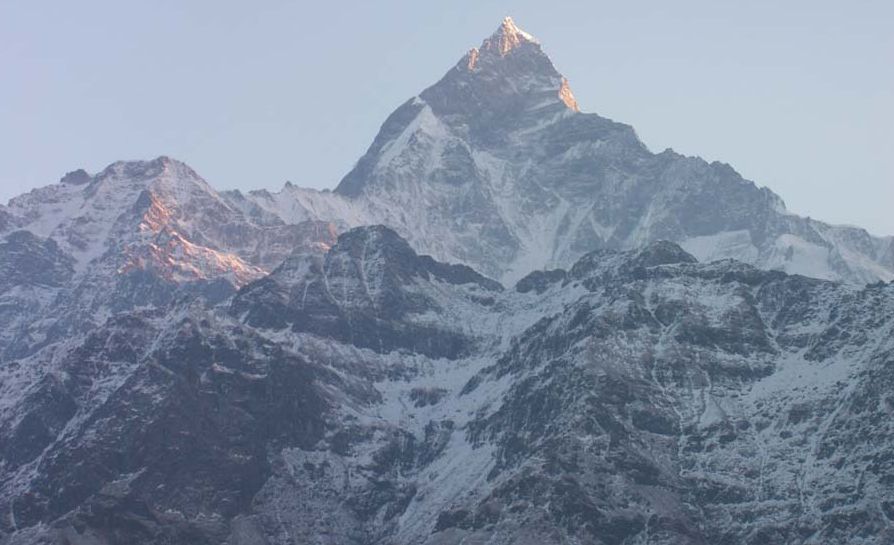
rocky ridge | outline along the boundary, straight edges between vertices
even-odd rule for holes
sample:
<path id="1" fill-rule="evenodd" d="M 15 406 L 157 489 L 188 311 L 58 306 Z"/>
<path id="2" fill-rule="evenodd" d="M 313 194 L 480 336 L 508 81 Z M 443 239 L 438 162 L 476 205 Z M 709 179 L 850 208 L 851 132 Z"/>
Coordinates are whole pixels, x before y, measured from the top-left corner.
<path id="1" fill-rule="evenodd" d="M 464 267 L 446 265 L 417 254 L 392 231 L 378 227 L 349 230 L 326 255 L 294 255 L 269 276 L 248 284 L 221 307 L 183 301 L 163 309 L 119 313 L 103 326 L 3 368 L 0 436 L 14 438 L 2 445 L 3 542 L 282 544 L 326 539 L 338 543 L 753 543 L 885 543 L 892 531 L 891 433 L 894 285 L 878 284 L 863 288 L 772 272 L 730 260 L 702 264 L 673 243 L 656 243 L 631 252 L 598 251 L 586 255 L 569 269 L 536 274 L 508 290 Z"/>
<path id="2" fill-rule="evenodd" d="M 225 543 L 229 545 L 420 543 L 764 544 L 883 544 L 894 540 L 893 396 L 894 240 L 794 216 L 771 191 L 744 180 L 730 166 L 646 149 L 630 127 L 580 110 L 569 86 L 535 39 L 508 19 L 439 81 L 393 112 L 368 151 L 333 193 L 286 185 L 281 192 L 217 192 L 186 165 L 169 158 L 115 163 L 96 175 L 77 170 L 0 208 L 0 544 Z"/>

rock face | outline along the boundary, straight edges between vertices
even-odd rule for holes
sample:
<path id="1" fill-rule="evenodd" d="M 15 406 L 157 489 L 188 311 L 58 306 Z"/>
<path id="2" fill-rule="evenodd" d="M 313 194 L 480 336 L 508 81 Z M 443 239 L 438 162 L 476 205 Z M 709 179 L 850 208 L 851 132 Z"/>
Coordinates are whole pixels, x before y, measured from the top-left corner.
<path id="1" fill-rule="evenodd" d="M 662 241 L 631 252 L 599 251 L 585 255 L 571 269 L 534 274 L 509 291 L 465 267 L 447 265 L 417 254 L 389 228 L 371 227 L 347 231 L 326 254 L 295 254 L 268 276 L 244 286 L 227 304 L 210 307 L 199 298 L 159 308 L 118 313 L 101 326 L 2 367 L 0 425 L 0 526 L 3 543 L 226 543 L 230 544 L 343 543 L 730 543 L 888 543 L 892 538 L 894 367 L 894 285 L 878 284 L 862 288 L 757 269 L 732 260 L 701 264 L 675 244 Z"/>
<path id="2" fill-rule="evenodd" d="M 473 338 L 464 332 L 461 323 L 444 322 L 444 304 L 454 307 L 461 301 L 468 305 L 488 305 L 503 288 L 497 282 L 484 278 L 465 266 L 440 264 L 427 256 L 417 256 L 405 241 L 387 227 L 378 226 L 348 231 L 325 257 L 313 254 L 295 254 L 268 277 L 245 288 L 234 300 L 232 309 L 252 326 L 312 333 L 382 353 L 404 348 L 431 357 L 454 359 L 472 349 Z"/>
<path id="3" fill-rule="evenodd" d="M 33 326 L 32 319 L 44 308 L 49 306 L 56 293 L 71 281 L 74 275 L 74 260 L 59 248 L 58 244 L 51 239 L 42 239 L 27 231 L 14 231 L 0 241 L 0 354 L 12 349 L 17 339 Z"/>
<path id="4" fill-rule="evenodd" d="M 91 178 L 83 171 L 70 172 L 58 184 L 34 190 L 13 200 L 0 213 L 0 267 L 5 273 L 0 290 L 1 308 L 11 309 L 1 319 L 0 360 L 26 356 L 73 333 L 89 331 L 114 313 L 138 307 L 166 305 L 182 293 L 200 294 L 212 301 L 222 300 L 247 283 L 265 275 L 294 251 L 324 251 L 335 241 L 335 225 L 314 221 L 287 224 L 273 217 L 250 217 L 230 204 L 186 165 L 163 156 L 150 162 L 117 162 Z"/>
<path id="5" fill-rule="evenodd" d="M 894 279 L 889 239 L 874 237 L 859 228 L 834 226 L 788 213 L 780 196 L 743 178 L 728 165 L 666 151 L 655 155 L 640 142 L 632 127 L 589 113 L 581 112 L 567 82 L 533 38 L 506 19 L 495 34 L 464 56 L 442 79 L 399 107 L 383 124 L 371 147 L 331 194 L 288 187 L 279 194 L 262 193 L 246 196 L 282 218 L 343 221 L 351 226 L 380 223 L 391 226 L 420 251 L 447 261 L 464 263 L 509 285 L 534 270 L 570 266 L 583 254 L 596 249 L 632 249 L 657 240 L 674 240 L 702 261 L 733 258 L 761 267 L 816 277 L 860 283 Z"/>
<path id="6" fill-rule="evenodd" d="M 533 38 L 509 20 L 436 83 L 391 115 L 367 153 L 333 193 L 288 185 L 280 192 L 218 193 L 187 166 L 171 159 L 115 163 L 94 176 L 81 170 L 0 206 L 0 545 L 69 544 L 487 544 L 701 545 L 826 544 L 887 545 L 894 535 L 894 283 L 894 241 L 789 215 L 776 195 L 742 179 L 728 166 L 645 149 L 629 127 L 581 111 L 569 87 Z"/>

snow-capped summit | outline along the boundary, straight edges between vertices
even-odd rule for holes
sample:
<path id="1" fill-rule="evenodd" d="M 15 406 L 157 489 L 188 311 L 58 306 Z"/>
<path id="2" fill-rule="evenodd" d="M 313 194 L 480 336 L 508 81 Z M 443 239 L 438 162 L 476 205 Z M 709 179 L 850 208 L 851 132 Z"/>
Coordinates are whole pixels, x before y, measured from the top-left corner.
<path id="1" fill-rule="evenodd" d="M 557 70 L 536 39 L 516 26 L 508 16 L 493 34 L 484 40 L 479 47 L 471 49 L 442 80 L 422 93 L 419 97 L 432 106 L 435 112 L 447 115 L 458 113 L 475 117 L 484 115 L 489 119 L 496 114 L 505 115 L 513 110 L 526 109 L 533 110 L 549 105 L 565 104 L 570 109 L 577 110 L 568 82 Z"/>
<path id="2" fill-rule="evenodd" d="M 537 40 L 533 36 L 522 30 L 516 25 L 511 17 L 505 17 L 500 26 L 491 37 L 485 40 L 480 49 L 482 51 L 496 51 L 503 57 L 513 49 L 525 43 L 538 44 Z"/>
<path id="3" fill-rule="evenodd" d="M 7 263 L 42 264 L 53 272 L 53 282 L 40 281 L 39 266 L 28 265 L 29 277 L 0 287 L 0 304 L 15 310 L 6 314 L 0 311 L 0 360 L 29 353 L 54 340 L 95 326 L 113 313 L 135 307 L 163 305 L 174 299 L 181 290 L 196 292 L 218 299 L 271 271 L 296 249 L 324 251 L 335 241 L 335 227 L 316 221 L 288 223 L 276 217 L 253 218 L 219 194 L 188 165 L 165 156 L 148 161 L 118 161 L 93 176 L 80 169 L 66 174 L 59 182 L 14 198 L 0 213 L 0 269 Z"/>
<path id="4" fill-rule="evenodd" d="M 508 284 L 537 269 L 567 266 L 584 253 L 597 248 L 628 249 L 659 239 L 675 240 L 703 261 L 733 257 L 759 266 L 828 279 L 842 279 L 859 283 L 894 279 L 891 239 L 875 238 L 859 228 L 834 226 L 788 213 L 780 196 L 741 177 L 730 165 L 677 154 L 669 150 L 656 154 L 647 149 L 630 126 L 581 111 L 567 81 L 533 38 L 506 18 L 495 33 L 465 56 L 437 82 L 400 106 L 386 120 L 369 149 L 327 199 L 369 223 L 386 223 L 408 238 L 416 249 L 445 260 L 463 262 Z"/>

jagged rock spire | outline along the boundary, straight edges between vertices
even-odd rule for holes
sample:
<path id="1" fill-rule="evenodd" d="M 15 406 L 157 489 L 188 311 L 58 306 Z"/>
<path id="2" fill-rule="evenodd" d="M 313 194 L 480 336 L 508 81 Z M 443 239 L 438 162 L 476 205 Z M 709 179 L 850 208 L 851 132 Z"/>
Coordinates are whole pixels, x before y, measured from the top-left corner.
<path id="1" fill-rule="evenodd" d="M 517 47 L 524 43 L 528 43 L 539 44 L 533 36 L 519 28 L 514 22 L 512 18 L 508 16 L 503 19 L 500 26 L 489 38 L 484 41 L 481 47 L 482 50 L 490 50 L 498 52 L 502 56 L 504 56 Z"/>
<path id="2" fill-rule="evenodd" d="M 519 67 L 525 78 L 532 76 L 537 77 L 546 76 L 559 85 L 556 91 L 558 99 L 573 111 L 581 111 L 566 78 L 556 71 L 550 59 L 540 48 L 540 42 L 530 34 L 519 28 L 511 17 L 506 16 L 493 34 L 484 40 L 479 48 L 472 48 L 469 52 L 460 62 L 458 66 L 468 72 L 475 72 L 503 65 L 510 55 L 526 45 L 536 46 L 530 49 L 525 53 L 536 59 L 534 62 L 522 62 L 517 68 L 511 71 L 519 75 Z"/>

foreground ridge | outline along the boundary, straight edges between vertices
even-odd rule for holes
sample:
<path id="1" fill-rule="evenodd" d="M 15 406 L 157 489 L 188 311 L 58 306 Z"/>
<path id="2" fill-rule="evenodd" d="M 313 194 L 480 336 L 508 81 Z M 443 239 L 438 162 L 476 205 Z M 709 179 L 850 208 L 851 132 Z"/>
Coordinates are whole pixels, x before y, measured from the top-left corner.
<path id="1" fill-rule="evenodd" d="M 363 227 L 346 232 L 327 253 L 296 253 L 274 271 L 215 308 L 196 302 L 118 314 L 96 330 L 0 370 L 0 432 L 14 439 L 0 448 L 0 536 L 5 544 L 63 542 L 73 536 L 88 543 L 183 543 L 286 544 L 326 536 L 338 543 L 582 542 L 678 544 L 723 543 L 885 543 L 891 537 L 892 437 L 889 421 L 894 285 L 854 287 L 759 269 L 731 260 L 701 264 L 674 243 L 657 242 L 632 252 L 590 252 L 569 269 L 534 273 L 509 290 L 463 266 L 447 265 L 417 254 L 395 232 L 383 227 Z"/>

